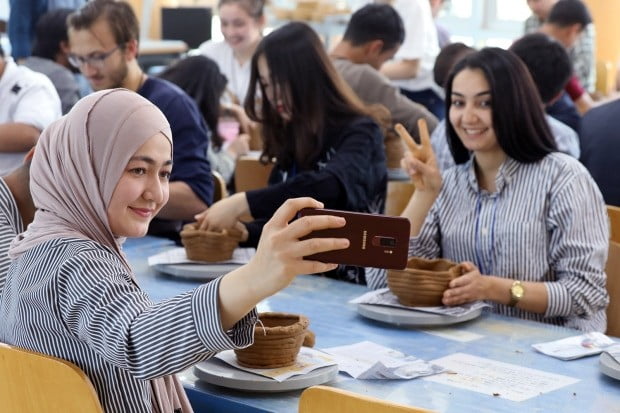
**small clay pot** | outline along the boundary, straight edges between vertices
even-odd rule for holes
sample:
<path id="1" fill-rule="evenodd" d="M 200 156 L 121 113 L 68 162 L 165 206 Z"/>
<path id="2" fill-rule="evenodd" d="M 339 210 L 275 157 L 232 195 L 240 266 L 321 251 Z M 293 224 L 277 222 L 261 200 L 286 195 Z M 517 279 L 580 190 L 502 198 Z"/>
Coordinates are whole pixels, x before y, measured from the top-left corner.
<path id="1" fill-rule="evenodd" d="M 313 335 L 307 328 L 309 324 L 309 319 L 302 315 L 269 312 L 259 314 L 260 322 L 256 324 L 254 335 L 254 343 L 247 348 L 234 350 L 239 364 L 246 367 L 266 369 L 290 366 L 294 364 L 301 347 L 309 333 Z"/>
<path id="2" fill-rule="evenodd" d="M 185 225 L 180 233 L 182 244 L 184 245 L 188 259 L 199 261 L 214 262 L 225 261 L 231 259 L 234 251 L 237 247 L 241 239 L 241 232 L 233 229 L 225 230 L 218 232 L 198 229 L 196 223 L 191 223 Z"/>
<path id="3" fill-rule="evenodd" d="M 429 260 L 421 258 L 411 258 L 408 262 L 407 267 L 403 270 L 388 270 L 387 275 L 387 279 L 388 287 L 402 305 L 419 307 L 428 306 L 441 306 L 443 293 L 448 287 L 450 281 L 463 274 L 463 266 L 446 259 L 437 259 Z"/>

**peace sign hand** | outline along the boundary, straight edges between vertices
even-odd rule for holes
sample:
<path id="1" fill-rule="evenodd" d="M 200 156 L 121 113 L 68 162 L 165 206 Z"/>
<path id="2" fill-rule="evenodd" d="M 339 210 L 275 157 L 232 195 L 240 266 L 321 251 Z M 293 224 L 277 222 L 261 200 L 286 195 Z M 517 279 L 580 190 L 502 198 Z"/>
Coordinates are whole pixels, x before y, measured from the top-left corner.
<path id="1" fill-rule="evenodd" d="M 412 137 L 401 124 L 396 124 L 394 128 L 409 149 L 405 154 L 405 156 L 401 162 L 402 167 L 408 172 L 417 191 L 424 191 L 428 190 L 439 193 L 442 183 L 441 175 L 437 167 L 435 156 L 432 149 L 430 138 L 426 122 L 424 119 L 418 119 L 418 126 L 420 134 L 421 145 L 416 144 Z"/>

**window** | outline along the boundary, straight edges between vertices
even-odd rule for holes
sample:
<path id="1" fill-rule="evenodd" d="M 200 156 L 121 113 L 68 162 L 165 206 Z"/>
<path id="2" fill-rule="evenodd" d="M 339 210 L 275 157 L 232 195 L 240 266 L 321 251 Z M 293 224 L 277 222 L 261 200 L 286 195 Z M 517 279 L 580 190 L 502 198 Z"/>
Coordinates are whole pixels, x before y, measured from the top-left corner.
<path id="1" fill-rule="evenodd" d="M 523 34 L 523 28 L 524 20 L 532 14 L 525 0 L 452 0 L 445 3 L 443 12 L 438 19 L 450 32 L 452 36 L 452 41 L 459 41 L 477 48 L 488 46 L 496 46 L 506 48 L 517 38 Z"/>

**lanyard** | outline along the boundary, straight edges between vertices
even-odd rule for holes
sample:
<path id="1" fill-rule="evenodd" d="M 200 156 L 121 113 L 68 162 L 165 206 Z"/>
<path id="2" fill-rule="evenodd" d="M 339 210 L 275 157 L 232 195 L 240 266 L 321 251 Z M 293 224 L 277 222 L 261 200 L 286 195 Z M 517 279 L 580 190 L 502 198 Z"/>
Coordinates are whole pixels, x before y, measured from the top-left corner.
<path id="1" fill-rule="evenodd" d="M 497 206 L 499 195 L 495 194 L 493 198 L 492 214 L 490 228 L 490 234 L 488 244 L 488 259 L 484 259 L 485 254 L 484 253 L 480 232 L 480 227 L 482 203 L 482 196 L 479 191 L 477 199 L 475 233 L 475 247 L 476 263 L 482 275 L 491 275 L 494 267 L 495 243 L 495 225 Z"/>

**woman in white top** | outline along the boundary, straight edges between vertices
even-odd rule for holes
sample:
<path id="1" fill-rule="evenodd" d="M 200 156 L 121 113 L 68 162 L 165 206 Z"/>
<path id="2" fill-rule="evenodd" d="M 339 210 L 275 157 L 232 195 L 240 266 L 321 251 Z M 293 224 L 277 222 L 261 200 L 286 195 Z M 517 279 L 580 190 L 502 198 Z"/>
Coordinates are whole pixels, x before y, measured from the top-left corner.
<path id="1" fill-rule="evenodd" d="M 228 97 L 231 103 L 243 105 L 250 80 L 250 62 L 256 48 L 262 37 L 262 30 L 265 24 L 264 9 L 264 0 L 219 0 L 218 5 L 222 33 L 225 41 L 214 41 L 210 40 L 202 44 L 199 49 L 202 54 L 216 61 L 221 71 L 228 79 Z"/>

